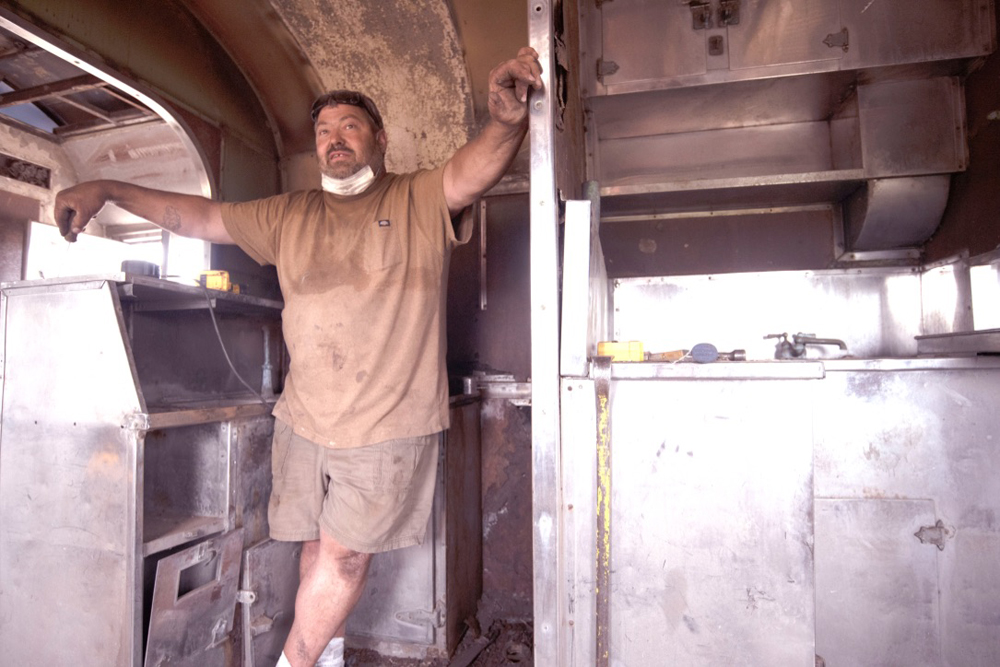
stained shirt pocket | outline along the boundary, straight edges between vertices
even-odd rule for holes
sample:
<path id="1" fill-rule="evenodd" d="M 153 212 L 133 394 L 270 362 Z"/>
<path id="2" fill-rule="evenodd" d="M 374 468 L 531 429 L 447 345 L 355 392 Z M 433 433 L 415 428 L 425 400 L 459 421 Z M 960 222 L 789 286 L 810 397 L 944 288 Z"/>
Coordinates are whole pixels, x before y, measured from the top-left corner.
<path id="1" fill-rule="evenodd" d="M 369 272 L 378 272 L 392 267 L 399 264 L 403 261 L 403 252 L 401 236 L 401 231 L 396 224 L 389 220 L 378 220 L 368 224 L 362 235 L 361 244 L 361 255 L 364 268 Z"/>

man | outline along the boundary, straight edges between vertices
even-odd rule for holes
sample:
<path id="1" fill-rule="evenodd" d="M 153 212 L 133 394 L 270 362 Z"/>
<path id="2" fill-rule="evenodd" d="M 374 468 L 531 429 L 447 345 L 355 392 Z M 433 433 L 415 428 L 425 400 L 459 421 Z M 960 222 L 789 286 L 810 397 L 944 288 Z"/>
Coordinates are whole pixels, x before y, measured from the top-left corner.
<path id="1" fill-rule="evenodd" d="M 285 388 L 276 407 L 269 520 L 272 538 L 303 542 L 295 618 L 279 666 L 342 665 L 344 623 L 362 593 L 371 554 L 422 542 L 432 503 L 439 433 L 448 426 L 447 379 L 445 368 L 444 297 L 450 249 L 465 240 L 457 237 L 451 220 L 502 178 L 526 134 L 528 89 L 541 87 L 538 55 L 528 47 L 490 72 L 489 123 L 439 169 L 404 175 L 387 174 L 383 163 L 388 140 L 378 109 L 366 95 L 337 90 L 319 98 L 311 109 L 323 190 L 289 193 L 253 202 L 230 204 L 109 181 L 87 182 L 60 192 L 54 214 L 62 233 L 72 240 L 108 201 L 175 233 L 224 244 L 238 244 L 260 263 L 275 263 L 284 299 L 283 328 L 292 361 Z"/>

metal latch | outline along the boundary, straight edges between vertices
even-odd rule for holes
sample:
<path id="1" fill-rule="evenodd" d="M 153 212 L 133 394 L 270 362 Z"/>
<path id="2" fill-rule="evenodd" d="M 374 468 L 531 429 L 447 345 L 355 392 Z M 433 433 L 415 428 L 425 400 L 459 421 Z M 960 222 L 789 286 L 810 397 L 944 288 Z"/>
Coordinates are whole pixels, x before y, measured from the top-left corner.
<path id="1" fill-rule="evenodd" d="M 693 24 L 692 26 L 694 30 L 708 29 L 712 27 L 712 10 L 709 2 L 702 0 L 691 0 L 689 6 L 692 13 Z"/>

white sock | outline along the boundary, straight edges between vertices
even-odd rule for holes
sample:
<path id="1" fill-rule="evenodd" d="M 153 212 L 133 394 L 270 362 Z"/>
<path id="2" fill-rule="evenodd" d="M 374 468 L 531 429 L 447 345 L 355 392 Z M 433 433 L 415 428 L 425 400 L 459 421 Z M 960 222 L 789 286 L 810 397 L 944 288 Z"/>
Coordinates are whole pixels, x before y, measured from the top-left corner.
<path id="1" fill-rule="evenodd" d="M 275 667 L 292 667 L 286 656 L 284 652 L 282 652 L 280 657 Z"/>
<path id="2" fill-rule="evenodd" d="M 316 663 L 316 667 L 344 667 L 344 637 L 334 637 L 326 647 Z"/>

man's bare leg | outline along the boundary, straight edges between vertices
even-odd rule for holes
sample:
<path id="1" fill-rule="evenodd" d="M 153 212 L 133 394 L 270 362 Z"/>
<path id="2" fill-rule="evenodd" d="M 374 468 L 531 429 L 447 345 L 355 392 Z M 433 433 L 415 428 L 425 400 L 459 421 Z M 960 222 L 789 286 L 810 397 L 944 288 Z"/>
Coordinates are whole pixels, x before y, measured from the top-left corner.
<path id="1" fill-rule="evenodd" d="M 363 590 L 371 554 L 359 553 L 345 547 L 321 530 L 320 539 L 303 543 L 300 564 L 300 583 L 296 597 L 294 621 L 283 650 L 292 667 L 311 667 L 334 636 L 344 636 L 347 617 L 357 602 Z"/>

